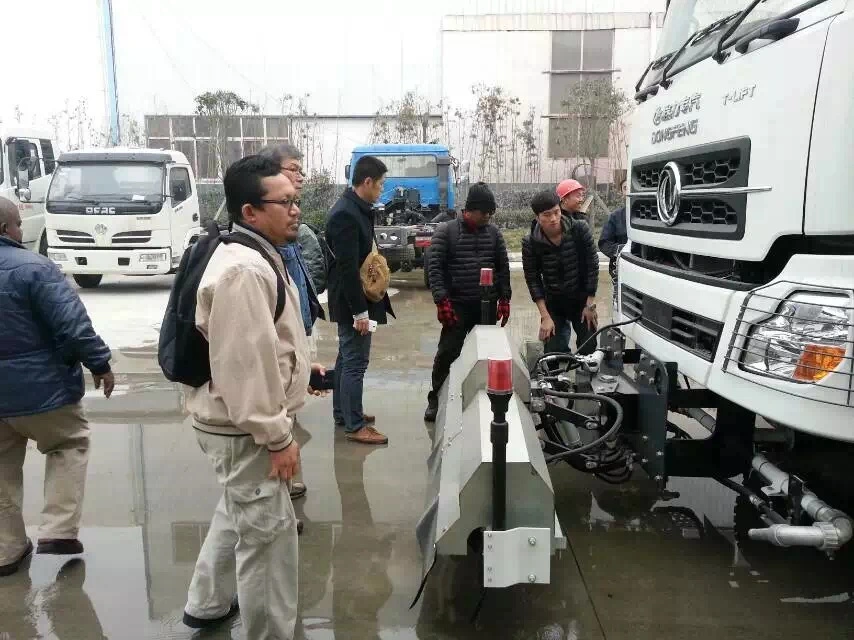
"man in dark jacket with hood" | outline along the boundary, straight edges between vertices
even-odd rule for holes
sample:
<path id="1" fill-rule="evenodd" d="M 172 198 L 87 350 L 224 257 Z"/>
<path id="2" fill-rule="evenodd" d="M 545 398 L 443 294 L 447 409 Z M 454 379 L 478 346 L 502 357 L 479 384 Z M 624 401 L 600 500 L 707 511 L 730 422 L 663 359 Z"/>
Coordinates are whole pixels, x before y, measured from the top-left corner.
<path id="1" fill-rule="evenodd" d="M 534 196 L 531 205 L 536 217 L 531 233 L 522 240 L 523 268 L 529 292 L 541 315 L 539 339 L 545 341 L 545 352 L 569 352 L 569 324 L 576 331 L 576 346 L 582 354 L 594 353 L 597 341 L 588 339 L 596 329 L 597 321 L 595 298 L 598 282 L 598 259 L 592 236 L 587 224 L 562 215 L 558 198 L 553 192 L 543 191 Z"/>
<path id="2" fill-rule="evenodd" d="M 470 187 L 462 217 L 442 224 L 433 235 L 429 256 L 429 283 L 442 328 L 432 374 L 432 387 L 424 417 L 427 422 L 435 421 L 438 408 L 438 395 L 448 375 L 451 366 L 461 352 L 466 336 L 480 321 L 481 312 L 480 297 L 480 272 L 482 268 L 493 268 L 498 308 L 497 316 L 504 327 L 509 319 L 511 292 L 509 263 L 506 245 L 500 230 L 489 222 L 496 209 L 494 196 L 486 184 L 479 182 Z"/>
<path id="3" fill-rule="evenodd" d="M 38 554 L 80 554 L 84 549 L 78 537 L 89 452 L 89 429 L 81 403 L 85 388 L 81 363 L 92 372 L 96 389 L 102 386 L 107 397 L 113 392 L 114 379 L 110 366 L 111 352 L 94 330 L 83 304 L 57 267 L 48 259 L 22 247 L 21 217 L 17 208 L 9 199 L 0 197 L 0 327 L 0 466 L 0 576 L 12 575 L 34 549 L 27 536 L 22 515 L 23 481 L 22 471 L 28 440 L 34 440 L 46 459 L 43 518 L 38 541 Z"/>
<path id="4" fill-rule="evenodd" d="M 384 326 L 388 315 L 395 317 L 387 294 L 379 303 L 368 302 L 363 290 L 360 275 L 360 269 L 375 243 L 373 205 L 381 196 L 387 167 L 378 159 L 371 156 L 364 156 L 354 165 L 352 184 L 331 209 L 326 224 L 326 239 L 335 258 L 329 271 L 328 290 L 330 321 L 338 323 L 339 350 L 335 368 L 335 387 L 333 391 L 333 412 L 335 425 L 344 427 L 347 439 L 365 444 L 379 445 L 388 443 L 388 438 L 374 428 L 375 418 L 363 413 L 363 394 L 364 376 L 369 364 L 371 339 L 370 320 Z"/>

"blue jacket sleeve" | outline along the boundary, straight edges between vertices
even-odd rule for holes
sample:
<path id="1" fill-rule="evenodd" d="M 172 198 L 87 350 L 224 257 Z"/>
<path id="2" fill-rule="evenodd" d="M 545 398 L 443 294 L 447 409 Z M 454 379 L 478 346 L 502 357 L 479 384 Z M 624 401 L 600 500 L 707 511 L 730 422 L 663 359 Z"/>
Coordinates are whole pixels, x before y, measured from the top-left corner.
<path id="1" fill-rule="evenodd" d="M 102 375 L 110 371 L 111 350 L 95 332 L 87 312 L 79 297 L 56 266 L 52 264 L 34 265 L 33 277 L 29 278 L 29 295 L 35 316 L 54 339 L 65 360 L 69 362 L 80 362 L 95 375 Z"/>

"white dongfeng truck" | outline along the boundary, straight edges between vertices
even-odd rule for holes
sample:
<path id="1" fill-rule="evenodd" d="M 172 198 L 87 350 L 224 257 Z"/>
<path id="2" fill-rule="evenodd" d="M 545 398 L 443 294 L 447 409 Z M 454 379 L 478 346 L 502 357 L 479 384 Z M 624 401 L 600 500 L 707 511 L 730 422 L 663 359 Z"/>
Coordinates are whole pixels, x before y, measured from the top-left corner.
<path id="1" fill-rule="evenodd" d="M 177 267 L 184 252 L 201 230 L 198 195 L 192 167 L 183 153 L 167 150 L 109 148 L 64 153 L 60 155 L 46 198 L 47 256 L 84 288 L 98 287 L 104 274 L 137 275 L 171 274 Z"/>
<path id="2" fill-rule="evenodd" d="M 852 539 L 852 520 L 841 510 L 852 506 L 851 466 L 854 461 L 854 369 L 854 213 L 854 2 L 847 0 L 672 0 L 669 4 L 656 58 L 639 82 L 630 149 L 630 190 L 627 209 L 629 242 L 619 260 L 619 308 L 622 320 L 639 319 L 621 329 L 640 350 L 637 375 L 651 377 L 653 390 L 670 396 L 670 409 L 690 414 L 711 430 L 704 453 L 691 463 L 724 479 L 741 470 L 745 483 L 736 489 L 755 507 L 761 520 L 748 537 L 782 546 L 811 546 L 831 553 Z M 680 454 L 672 451 L 653 475 L 679 475 Z M 705 398 L 690 399 L 691 380 Z M 660 449 L 643 451 L 644 459 L 653 460 Z M 661 388 L 661 378 L 669 380 L 669 389 Z M 699 408 L 716 408 L 716 416 Z"/>
<path id="3" fill-rule="evenodd" d="M 854 536 L 854 487 L 851 470 L 854 465 L 854 170 L 854 0 L 670 0 L 659 42 L 658 53 L 638 82 L 629 156 L 628 241 L 619 256 L 617 322 L 602 329 L 594 355 L 544 354 L 532 366 L 531 405 L 549 462 L 559 460 L 612 484 L 628 481 L 640 466 L 667 498 L 670 477 L 711 477 L 736 493 L 735 536 L 743 544 L 761 550 L 769 543 L 783 547 L 812 547 L 832 556 Z"/>

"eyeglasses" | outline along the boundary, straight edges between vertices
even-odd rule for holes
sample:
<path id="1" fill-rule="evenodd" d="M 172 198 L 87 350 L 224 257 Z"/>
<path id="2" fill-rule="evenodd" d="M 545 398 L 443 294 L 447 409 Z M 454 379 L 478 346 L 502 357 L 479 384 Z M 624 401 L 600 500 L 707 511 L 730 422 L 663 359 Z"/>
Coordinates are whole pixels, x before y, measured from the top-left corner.
<path id="1" fill-rule="evenodd" d="M 285 167 L 280 171 L 297 174 L 303 177 L 307 176 L 305 172 L 302 168 L 297 167 Z"/>
<path id="2" fill-rule="evenodd" d="M 293 205 L 300 206 L 301 200 L 298 198 L 294 198 L 290 199 L 283 199 L 279 200 L 267 199 L 261 199 L 260 202 L 266 204 L 277 204 L 287 208 L 290 210 Z"/>

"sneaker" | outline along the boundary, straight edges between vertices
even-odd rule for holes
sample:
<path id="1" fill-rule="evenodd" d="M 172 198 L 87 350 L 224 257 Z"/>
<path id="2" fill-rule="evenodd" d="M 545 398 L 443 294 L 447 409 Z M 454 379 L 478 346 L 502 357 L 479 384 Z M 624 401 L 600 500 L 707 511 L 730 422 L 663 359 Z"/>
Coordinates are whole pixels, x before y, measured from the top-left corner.
<path id="1" fill-rule="evenodd" d="M 26 547 L 18 559 L 10 563 L 4 565 L 0 565 L 0 577 L 10 576 L 17 572 L 23 564 L 33 553 L 33 544 L 28 538 Z"/>
<path id="2" fill-rule="evenodd" d="M 371 426 L 365 426 L 355 432 L 346 434 L 345 436 L 348 440 L 364 444 L 375 445 L 384 445 L 388 443 L 388 438 Z"/>
<path id="3" fill-rule="evenodd" d="M 301 482 L 293 481 L 289 491 L 291 500 L 293 500 L 301 498 L 305 496 L 307 492 L 307 488 L 305 484 Z"/>
<path id="4" fill-rule="evenodd" d="M 183 617 L 183 621 L 184 625 L 194 629 L 204 629 L 219 625 L 232 618 L 239 613 L 239 605 L 236 595 L 228 612 L 223 616 L 216 618 L 199 618 L 184 612 Z"/>
<path id="5" fill-rule="evenodd" d="M 83 553 L 84 548 L 81 542 L 76 539 L 38 539 L 37 554 L 62 555 L 75 555 Z"/>

